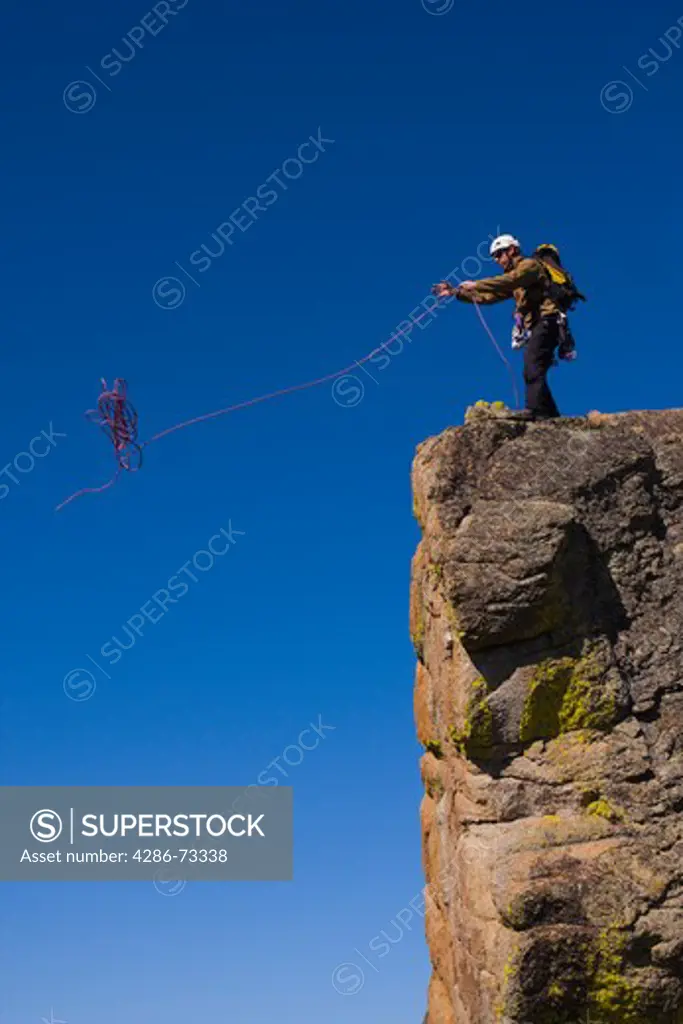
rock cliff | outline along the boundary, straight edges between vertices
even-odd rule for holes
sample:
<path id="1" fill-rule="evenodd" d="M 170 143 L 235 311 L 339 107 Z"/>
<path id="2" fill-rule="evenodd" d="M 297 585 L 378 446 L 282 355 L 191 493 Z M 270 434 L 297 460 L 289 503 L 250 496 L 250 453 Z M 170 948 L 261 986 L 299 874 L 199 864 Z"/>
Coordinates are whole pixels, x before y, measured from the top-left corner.
<path id="1" fill-rule="evenodd" d="M 422 807 L 423 853 L 427 883 L 426 928 L 432 966 L 426 1022 L 437 1024 L 683 1024 L 683 410 L 590 416 L 535 424 L 510 420 L 493 407 L 472 409 L 463 425 L 421 444 L 413 469 L 414 511 L 424 533 L 412 565 L 411 632 L 418 658 L 415 703 L 425 794 Z"/>

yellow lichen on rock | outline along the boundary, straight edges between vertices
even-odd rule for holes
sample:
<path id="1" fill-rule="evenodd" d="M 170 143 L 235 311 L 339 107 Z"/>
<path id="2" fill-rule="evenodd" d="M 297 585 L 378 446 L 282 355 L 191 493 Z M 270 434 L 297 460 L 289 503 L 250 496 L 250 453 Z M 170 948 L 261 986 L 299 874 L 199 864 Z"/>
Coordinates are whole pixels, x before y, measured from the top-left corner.
<path id="1" fill-rule="evenodd" d="M 450 737 L 457 749 L 462 753 L 474 759 L 479 759 L 490 754 L 493 743 L 493 717 L 488 701 L 489 689 L 483 677 L 478 677 L 472 685 L 470 695 L 468 700 L 465 721 L 462 730 L 452 726 L 450 733 Z"/>
<path id="2" fill-rule="evenodd" d="M 604 730 L 614 724 L 617 708 L 613 692 L 604 684 L 605 668 L 590 649 L 580 657 L 564 657 L 544 660 L 535 669 L 529 687 L 520 725 L 520 739 L 524 744 L 539 739 L 549 739 L 564 733 L 586 729 Z"/>

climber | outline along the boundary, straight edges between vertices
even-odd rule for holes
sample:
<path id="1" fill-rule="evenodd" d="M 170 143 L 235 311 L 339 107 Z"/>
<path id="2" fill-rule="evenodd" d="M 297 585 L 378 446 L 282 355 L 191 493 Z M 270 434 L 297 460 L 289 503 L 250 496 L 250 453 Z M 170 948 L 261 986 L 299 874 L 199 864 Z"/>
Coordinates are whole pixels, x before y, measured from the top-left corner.
<path id="1" fill-rule="evenodd" d="M 526 389 L 526 409 L 517 414 L 520 418 L 539 420 L 557 418 L 560 414 L 547 382 L 547 374 L 554 361 L 555 352 L 562 341 L 562 322 L 566 316 L 557 297 L 553 295 L 553 279 L 549 269 L 538 255 L 528 259 L 522 255 L 520 242 L 513 235 L 501 235 L 491 243 L 490 254 L 504 270 L 501 276 L 474 281 L 464 281 L 455 287 L 445 281 L 434 286 L 433 293 L 439 298 L 454 296 L 460 301 L 492 304 L 514 297 L 519 333 L 517 347 L 524 347 L 524 377 Z"/>

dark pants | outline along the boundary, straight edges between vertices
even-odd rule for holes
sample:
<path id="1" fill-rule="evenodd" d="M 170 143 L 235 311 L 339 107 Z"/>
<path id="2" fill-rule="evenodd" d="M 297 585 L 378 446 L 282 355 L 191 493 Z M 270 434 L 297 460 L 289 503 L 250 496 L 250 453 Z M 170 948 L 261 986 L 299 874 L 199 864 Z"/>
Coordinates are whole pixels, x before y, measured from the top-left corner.
<path id="1" fill-rule="evenodd" d="M 558 417 L 560 414 L 547 382 L 547 374 L 554 361 L 554 354 L 560 340 L 558 323 L 555 317 L 540 318 L 533 328 L 524 350 L 524 379 L 526 387 L 526 408 L 539 417 Z"/>

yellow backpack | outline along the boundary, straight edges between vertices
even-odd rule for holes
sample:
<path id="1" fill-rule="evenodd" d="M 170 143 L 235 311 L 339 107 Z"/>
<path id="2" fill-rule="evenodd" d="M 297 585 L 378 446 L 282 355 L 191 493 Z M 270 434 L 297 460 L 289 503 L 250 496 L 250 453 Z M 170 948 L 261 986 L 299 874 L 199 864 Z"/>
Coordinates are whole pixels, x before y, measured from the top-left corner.
<path id="1" fill-rule="evenodd" d="M 564 313 L 575 308 L 578 301 L 587 301 L 584 295 L 578 290 L 570 273 L 562 267 L 559 251 L 553 244 L 545 243 L 538 246 L 533 255 L 543 266 L 548 275 L 548 295 Z"/>

